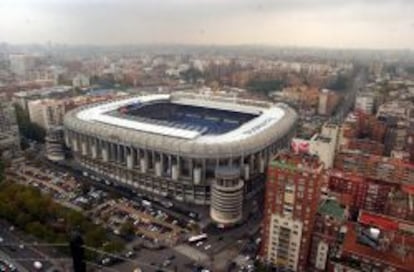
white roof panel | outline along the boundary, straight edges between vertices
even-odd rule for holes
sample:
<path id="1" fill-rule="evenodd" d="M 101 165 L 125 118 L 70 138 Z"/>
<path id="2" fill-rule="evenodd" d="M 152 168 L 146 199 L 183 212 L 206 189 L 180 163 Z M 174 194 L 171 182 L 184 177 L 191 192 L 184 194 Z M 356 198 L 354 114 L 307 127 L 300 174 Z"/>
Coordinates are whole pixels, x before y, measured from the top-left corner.
<path id="1" fill-rule="evenodd" d="M 143 103 L 145 102 L 170 99 L 170 95 L 151 95 L 131 98 L 112 102 L 85 109 L 77 113 L 77 118 L 90 122 L 98 122 L 139 131 L 192 140 L 202 143 L 223 142 L 228 142 L 241 140 L 252 136 L 270 127 L 283 118 L 285 111 L 281 108 L 276 106 L 269 108 L 262 108 L 250 106 L 242 106 L 230 103 L 221 103 L 213 102 L 208 106 L 213 108 L 217 106 L 217 108 L 260 114 L 259 116 L 249 121 L 237 128 L 224 134 L 216 135 L 202 135 L 202 131 L 192 126 L 187 127 L 179 126 L 172 127 L 122 118 L 105 114 L 119 108 L 130 104 L 139 102 Z M 194 101 L 194 105 L 207 106 L 209 101 Z M 182 104 L 190 104 L 189 100 L 185 99 Z M 180 103 L 180 100 L 174 100 L 174 103 Z"/>

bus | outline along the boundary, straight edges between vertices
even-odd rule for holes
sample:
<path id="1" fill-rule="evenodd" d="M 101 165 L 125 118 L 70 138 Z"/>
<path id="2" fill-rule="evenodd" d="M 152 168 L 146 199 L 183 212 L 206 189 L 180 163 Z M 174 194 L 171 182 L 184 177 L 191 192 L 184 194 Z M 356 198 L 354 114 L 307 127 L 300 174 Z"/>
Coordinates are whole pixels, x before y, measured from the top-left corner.
<path id="1" fill-rule="evenodd" d="M 195 243 L 201 241 L 206 240 L 208 237 L 206 233 L 201 233 L 203 234 L 192 236 L 188 239 L 189 244 L 190 243 Z"/>

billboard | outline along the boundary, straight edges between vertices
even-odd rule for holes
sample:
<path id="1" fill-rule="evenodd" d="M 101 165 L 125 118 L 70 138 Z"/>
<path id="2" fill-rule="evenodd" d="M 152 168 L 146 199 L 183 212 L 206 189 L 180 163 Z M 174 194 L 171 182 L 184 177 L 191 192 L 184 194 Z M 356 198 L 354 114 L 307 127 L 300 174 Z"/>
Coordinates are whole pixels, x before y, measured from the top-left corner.
<path id="1" fill-rule="evenodd" d="M 310 141 L 298 138 L 293 138 L 291 141 L 291 148 L 293 152 L 297 154 L 300 153 L 309 153 L 310 149 Z"/>

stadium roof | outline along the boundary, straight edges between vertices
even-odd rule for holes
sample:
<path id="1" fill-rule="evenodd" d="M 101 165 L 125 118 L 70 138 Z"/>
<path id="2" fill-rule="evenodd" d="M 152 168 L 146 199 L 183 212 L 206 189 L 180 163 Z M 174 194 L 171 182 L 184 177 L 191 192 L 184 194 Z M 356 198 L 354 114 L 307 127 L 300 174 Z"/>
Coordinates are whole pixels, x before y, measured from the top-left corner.
<path id="1" fill-rule="evenodd" d="M 82 120 L 89 122 L 98 122 L 124 128 L 173 137 L 187 139 L 195 139 L 204 143 L 218 141 L 223 142 L 236 141 L 253 135 L 259 132 L 277 122 L 283 117 L 285 113 L 283 109 L 276 107 L 265 109 L 249 106 L 244 106 L 227 103 L 200 101 L 184 99 L 174 102 L 178 104 L 191 105 L 213 108 L 249 113 L 260 114 L 259 116 L 231 131 L 227 133 L 219 135 L 202 135 L 200 131 L 195 130 L 188 128 L 178 128 L 162 125 L 154 124 L 137 120 L 132 120 L 106 114 L 107 113 L 127 105 L 138 103 L 143 103 L 152 101 L 169 100 L 171 95 L 151 95 L 126 99 L 108 103 L 86 109 L 77 113 L 77 117 Z"/>
<path id="2" fill-rule="evenodd" d="M 70 131 L 124 144 L 130 146 L 156 150 L 160 152 L 185 155 L 193 157 L 208 158 L 216 158 L 220 156 L 242 156 L 253 152 L 257 152 L 281 139 L 286 135 L 291 132 L 298 118 L 297 113 L 284 103 L 272 104 L 267 102 L 234 98 L 219 97 L 185 93 L 162 94 L 134 97 L 76 108 L 65 115 L 64 122 L 65 128 Z M 185 104 L 209 108 L 245 113 L 254 114 L 253 118 L 232 130 L 219 134 L 205 134 L 194 126 L 181 126 L 177 127 L 166 125 L 162 122 L 150 122 L 136 118 L 130 118 L 120 115 L 111 115 L 111 111 L 116 111 L 122 107 L 136 103 L 152 103 L 156 101 L 165 102 L 169 101 L 176 104 Z"/>

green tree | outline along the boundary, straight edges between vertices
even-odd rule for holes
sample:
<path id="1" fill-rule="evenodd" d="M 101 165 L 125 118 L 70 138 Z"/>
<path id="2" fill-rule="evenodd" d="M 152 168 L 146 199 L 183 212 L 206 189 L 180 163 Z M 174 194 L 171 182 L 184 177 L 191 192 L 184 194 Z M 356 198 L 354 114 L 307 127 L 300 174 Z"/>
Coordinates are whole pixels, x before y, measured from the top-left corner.
<path id="1" fill-rule="evenodd" d="M 26 213 L 20 211 L 16 217 L 16 218 L 15 222 L 18 227 L 23 228 L 29 223 L 34 220 L 32 218 L 32 217 Z"/>
<path id="2" fill-rule="evenodd" d="M 3 181 L 4 177 L 4 174 L 5 166 L 3 161 L 0 157 L 0 182 Z"/>
<path id="3" fill-rule="evenodd" d="M 85 244 L 91 247 L 102 249 L 106 248 L 112 252 L 118 252 L 123 249 L 123 243 L 115 237 L 109 236 L 103 227 L 94 224 L 82 214 L 62 206 L 58 203 L 54 202 L 50 196 L 41 194 L 39 190 L 35 188 L 6 181 L 0 183 L 0 217 L 6 220 L 32 235 L 48 242 L 55 243 L 60 243 L 68 241 L 67 232 L 79 227 L 84 236 Z M 91 254 L 87 254 L 88 258 L 93 258 L 97 255 Z"/>
<path id="4" fill-rule="evenodd" d="M 199 79 L 203 78 L 203 73 L 199 70 L 193 67 L 190 67 L 189 69 L 180 73 L 180 76 L 186 81 L 190 83 L 194 83 Z"/>
<path id="5" fill-rule="evenodd" d="M 45 239 L 48 236 L 52 235 L 53 233 L 48 230 L 46 226 L 37 221 L 27 224 L 25 229 L 28 233 L 32 234 L 37 237 L 41 239 Z"/>
<path id="6" fill-rule="evenodd" d="M 95 226 L 96 227 L 91 227 L 85 230 L 84 241 L 85 239 L 85 244 L 92 247 L 96 247 L 98 248 L 102 246 L 105 240 L 106 234 L 105 235 L 105 231 L 103 228 Z"/>
<path id="7" fill-rule="evenodd" d="M 123 236 L 130 236 L 135 235 L 135 228 L 132 222 L 128 221 L 124 223 L 123 223 L 120 229 L 120 234 Z"/>
<path id="8" fill-rule="evenodd" d="M 113 253 L 122 251 L 124 247 L 123 243 L 120 242 L 120 241 L 114 240 L 116 241 L 111 241 L 107 243 L 103 246 L 103 250 L 110 253 Z"/>
<path id="9" fill-rule="evenodd" d="M 349 85 L 350 81 L 348 77 L 344 75 L 340 74 L 336 79 L 336 80 L 327 86 L 327 88 L 332 90 L 339 91 L 345 90 Z"/>
<path id="10" fill-rule="evenodd" d="M 247 89 L 250 91 L 260 93 L 264 95 L 268 95 L 270 92 L 274 91 L 278 91 L 282 89 L 283 85 L 283 81 L 279 80 L 262 80 L 254 79 L 250 81 L 249 81 L 247 85 Z"/>

